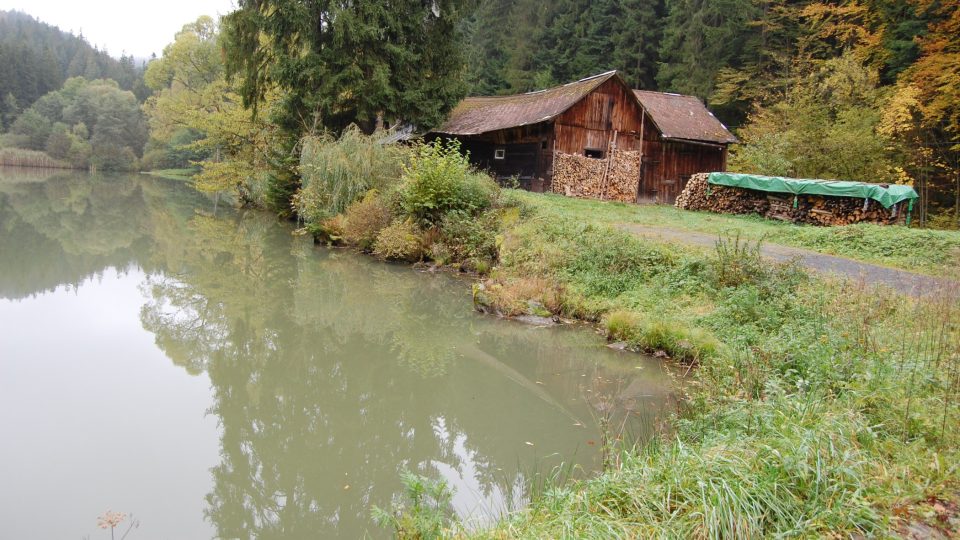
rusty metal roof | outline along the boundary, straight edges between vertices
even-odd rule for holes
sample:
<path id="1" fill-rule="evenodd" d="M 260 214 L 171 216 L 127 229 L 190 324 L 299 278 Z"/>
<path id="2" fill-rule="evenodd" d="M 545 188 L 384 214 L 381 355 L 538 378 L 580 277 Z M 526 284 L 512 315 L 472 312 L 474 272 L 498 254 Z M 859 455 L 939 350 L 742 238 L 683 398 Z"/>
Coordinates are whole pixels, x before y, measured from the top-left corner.
<path id="1" fill-rule="evenodd" d="M 446 122 L 433 132 L 454 135 L 473 135 L 510 128 L 534 124 L 550 120 L 562 113 L 577 103 L 599 86 L 617 74 L 614 70 L 572 83 L 544 90 L 509 96 L 469 97 L 460 102 L 451 112 Z"/>
<path id="2" fill-rule="evenodd" d="M 736 138 L 704 105 L 697 97 L 641 90 L 634 90 L 635 95 L 654 122 L 664 138 L 689 140 L 725 144 L 739 142 Z"/>

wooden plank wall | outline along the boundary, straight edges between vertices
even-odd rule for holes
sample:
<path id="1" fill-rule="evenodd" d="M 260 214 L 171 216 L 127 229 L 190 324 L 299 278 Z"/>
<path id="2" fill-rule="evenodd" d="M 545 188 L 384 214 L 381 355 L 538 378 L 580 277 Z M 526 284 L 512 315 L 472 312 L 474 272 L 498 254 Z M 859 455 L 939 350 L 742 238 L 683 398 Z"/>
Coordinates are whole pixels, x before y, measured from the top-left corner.
<path id="1" fill-rule="evenodd" d="M 552 157 L 553 139 L 552 126 L 549 122 L 498 131 L 475 136 L 462 136 L 457 138 L 461 141 L 461 150 L 470 152 L 470 161 L 479 168 L 488 171 L 501 180 L 514 177 L 519 178 L 521 187 L 533 191 L 542 191 L 549 188 L 549 182 L 539 182 L 541 178 L 549 179 L 552 174 Z M 495 151 L 499 148 L 505 149 L 505 158 L 501 160 L 495 159 Z"/>
<path id="2" fill-rule="evenodd" d="M 640 109 L 632 96 L 628 94 L 629 90 L 614 78 L 604 83 L 578 103 L 562 114 L 555 120 L 556 149 L 569 154 L 584 155 L 585 148 L 600 150 L 607 154 L 614 132 L 617 131 L 617 148 L 624 150 L 639 150 Z"/>
<path id="3" fill-rule="evenodd" d="M 640 185 L 639 202 L 655 202 L 665 204 L 672 204 L 683 188 L 691 175 L 700 172 L 724 171 L 726 151 L 723 147 L 661 140 L 657 134 L 657 140 L 652 141 L 648 140 L 644 148 L 643 180 Z"/>

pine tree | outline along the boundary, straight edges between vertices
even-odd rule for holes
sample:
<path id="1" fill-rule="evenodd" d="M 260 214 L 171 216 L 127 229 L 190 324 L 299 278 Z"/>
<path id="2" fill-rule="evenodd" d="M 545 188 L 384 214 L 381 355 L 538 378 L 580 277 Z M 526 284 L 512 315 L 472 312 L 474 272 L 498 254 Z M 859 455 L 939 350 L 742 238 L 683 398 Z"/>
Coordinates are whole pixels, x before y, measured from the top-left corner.
<path id="1" fill-rule="evenodd" d="M 758 18 L 757 6 L 750 0 L 667 0 L 667 13 L 662 44 L 660 51 L 662 64 L 656 78 L 661 89 L 707 98 L 713 93 L 717 74 L 725 67 L 740 68 L 737 61 L 741 58 L 745 45 L 756 30 L 750 27 L 750 23 Z"/>
<path id="2" fill-rule="evenodd" d="M 656 75 L 662 30 L 661 23 L 663 5 L 661 1 L 637 0 L 622 0 L 622 14 L 614 24 L 614 32 L 611 42 L 613 66 L 620 70 L 629 84 L 638 89 L 654 89 L 656 85 Z"/>

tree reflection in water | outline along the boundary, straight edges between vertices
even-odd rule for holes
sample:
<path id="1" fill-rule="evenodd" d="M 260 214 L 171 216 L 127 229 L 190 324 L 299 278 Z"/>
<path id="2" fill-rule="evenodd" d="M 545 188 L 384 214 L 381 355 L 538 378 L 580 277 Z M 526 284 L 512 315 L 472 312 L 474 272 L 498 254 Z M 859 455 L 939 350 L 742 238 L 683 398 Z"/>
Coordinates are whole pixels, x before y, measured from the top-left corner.
<path id="1" fill-rule="evenodd" d="M 606 351 L 591 333 L 575 329 L 537 329 L 478 315 L 469 310 L 469 288 L 455 279 L 372 262 L 351 252 L 319 249 L 267 215 L 255 212 L 213 212 L 210 202 L 176 182 L 134 177 L 99 178 L 64 176 L 40 182 L 0 183 L 0 249 L 27 255 L 0 258 L 0 296 L 23 297 L 63 284 L 74 284 L 109 267 L 139 266 L 147 274 L 140 320 L 172 362 L 192 374 L 206 372 L 212 382 L 213 413 L 221 425 L 221 463 L 212 469 L 213 487 L 207 498 L 207 515 L 221 538 L 355 537 L 372 530 L 371 505 L 386 507 L 401 490 L 398 473 L 406 468 L 430 475 L 444 475 L 458 491 L 455 501 L 460 512 L 486 518 L 523 501 L 533 475 L 569 461 L 590 472 L 600 467 L 598 417 L 608 411 L 643 439 L 669 401 L 667 377 L 655 362 Z"/>

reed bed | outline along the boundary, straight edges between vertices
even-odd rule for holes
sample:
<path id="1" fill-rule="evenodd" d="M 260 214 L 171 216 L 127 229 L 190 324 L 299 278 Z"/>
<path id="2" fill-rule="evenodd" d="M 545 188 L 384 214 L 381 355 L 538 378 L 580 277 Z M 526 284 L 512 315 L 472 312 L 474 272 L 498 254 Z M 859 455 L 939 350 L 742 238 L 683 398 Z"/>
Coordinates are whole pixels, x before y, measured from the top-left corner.
<path id="1" fill-rule="evenodd" d="M 64 169 L 71 169 L 76 168 L 69 164 L 52 158 L 43 152 L 17 148 L 0 148 L 0 166 L 23 167 Z"/>

